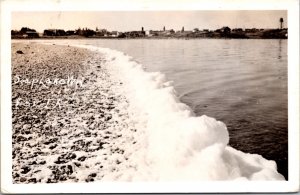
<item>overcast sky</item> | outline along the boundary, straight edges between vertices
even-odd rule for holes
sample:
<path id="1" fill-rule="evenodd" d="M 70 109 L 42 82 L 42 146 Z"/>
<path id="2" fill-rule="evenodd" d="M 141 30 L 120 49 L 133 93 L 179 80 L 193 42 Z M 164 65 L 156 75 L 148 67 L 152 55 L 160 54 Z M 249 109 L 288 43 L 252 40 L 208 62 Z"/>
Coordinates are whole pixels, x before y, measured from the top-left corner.
<path id="1" fill-rule="evenodd" d="M 168 29 L 180 30 L 184 26 L 186 30 L 191 30 L 195 28 L 204 29 L 209 29 L 213 30 L 224 26 L 228 26 L 231 28 L 279 28 L 279 20 L 282 16 L 284 20 L 284 27 L 287 27 L 287 11 L 274 10 L 244 11 L 246 10 L 236 11 L 206 11 L 200 10 L 202 11 L 105 11 L 93 12 L 89 11 L 83 12 L 66 11 L 60 12 L 53 11 L 41 12 L 12 12 L 12 30 L 19 30 L 23 27 L 35 28 L 39 33 L 48 28 L 57 28 L 67 30 L 74 30 L 79 27 L 84 28 L 86 27 L 95 30 L 96 27 L 100 28 L 104 28 L 111 31 L 115 30 L 121 31 L 140 30 L 143 25 L 145 30 L 161 30 L 164 26 Z"/>

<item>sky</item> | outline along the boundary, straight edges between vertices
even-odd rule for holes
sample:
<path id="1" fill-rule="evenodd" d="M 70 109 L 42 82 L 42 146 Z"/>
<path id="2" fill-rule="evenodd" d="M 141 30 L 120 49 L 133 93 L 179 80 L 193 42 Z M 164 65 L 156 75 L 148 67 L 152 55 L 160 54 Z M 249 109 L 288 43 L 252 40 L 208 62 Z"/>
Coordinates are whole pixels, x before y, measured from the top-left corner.
<path id="1" fill-rule="evenodd" d="M 82 12 L 78 11 L 54 11 L 32 12 L 26 11 L 16 12 L 12 12 L 12 20 L 11 25 L 12 30 L 19 30 L 23 27 L 33 28 L 39 32 L 43 32 L 43 30 L 51 28 L 69 30 L 74 30 L 79 28 L 89 28 L 95 30 L 97 26 L 100 29 L 106 29 L 110 31 L 115 30 L 125 32 L 123 31 L 140 30 L 143 26 L 145 30 L 162 30 L 164 26 L 168 29 L 181 30 L 182 26 L 187 30 L 191 30 L 195 28 L 215 30 L 224 26 L 227 26 L 231 28 L 280 28 L 279 20 L 282 16 L 284 20 L 284 27 L 287 27 L 287 10 L 222 10 L 212 11 L 206 10 L 190 11 L 96 11 L 86 11 Z"/>

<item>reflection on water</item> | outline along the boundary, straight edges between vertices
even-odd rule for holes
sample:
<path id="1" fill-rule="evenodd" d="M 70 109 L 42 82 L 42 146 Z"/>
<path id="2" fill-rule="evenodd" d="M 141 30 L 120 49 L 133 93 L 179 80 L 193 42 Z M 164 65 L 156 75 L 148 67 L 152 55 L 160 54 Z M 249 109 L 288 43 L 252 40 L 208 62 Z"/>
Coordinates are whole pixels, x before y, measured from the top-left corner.
<path id="1" fill-rule="evenodd" d="M 279 39 L 278 42 L 279 43 L 278 50 L 279 51 L 278 54 L 278 59 L 281 59 L 282 55 L 282 41 L 283 40 Z"/>
<path id="2" fill-rule="evenodd" d="M 189 105 L 197 115 L 207 115 L 222 121 L 227 125 L 230 136 L 230 145 L 245 152 L 262 154 L 265 158 L 276 160 L 280 172 L 287 178 L 288 164 L 287 153 L 288 149 L 287 92 L 287 40 L 273 40 L 203 39 L 181 40 L 172 39 L 162 40 L 147 40 L 143 39 L 127 40 L 109 40 L 97 39 L 95 40 L 81 40 L 88 44 L 120 50 L 134 57 L 134 59 L 143 64 L 148 71 L 160 71 L 166 74 L 169 80 L 173 80 L 176 90 L 181 101 Z"/>

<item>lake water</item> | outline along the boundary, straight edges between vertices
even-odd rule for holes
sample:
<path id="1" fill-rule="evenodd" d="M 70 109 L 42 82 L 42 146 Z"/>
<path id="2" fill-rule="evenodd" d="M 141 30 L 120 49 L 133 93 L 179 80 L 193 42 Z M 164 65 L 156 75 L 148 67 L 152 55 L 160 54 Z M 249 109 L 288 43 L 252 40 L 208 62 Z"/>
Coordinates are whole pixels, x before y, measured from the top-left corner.
<path id="1" fill-rule="evenodd" d="M 279 170 L 287 179 L 288 173 L 288 136 L 287 91 L 287 40 L 237 39 L 192 39 L 188 40 L 180 39 L 136 39 L 124 40 L 102 39 L 86 39 L 82 40 L 67 40 L 71 42 L 82 43 L 119 50 L 131 56 L 145 67 L 146 71 L 159 71 L 165 73 L 168 79 L 175 82 L 173 84 L 182 102 L 190 106 L 197 115 L 208 115 L 224 122 L 227 126 L 230 136 L 230 145 L 245 152 L 261 154 L 268 159 L 276 160 Z"/>

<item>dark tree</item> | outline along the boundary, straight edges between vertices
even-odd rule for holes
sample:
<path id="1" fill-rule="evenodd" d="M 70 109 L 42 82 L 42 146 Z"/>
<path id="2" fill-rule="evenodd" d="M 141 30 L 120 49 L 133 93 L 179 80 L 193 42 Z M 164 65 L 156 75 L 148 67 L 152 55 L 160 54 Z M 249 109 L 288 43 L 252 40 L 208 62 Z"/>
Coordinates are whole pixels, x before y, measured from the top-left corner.
<path id="1" fill-rule="evenodd" d="M 11 35 L 14 36 L 19 34 L 19 31 L 15 30 L 11 30 Z"/>
<path id="2" fill-rule="evenodd" d="M 66 34 L 66 32 L 62 29 L 58 29 L 56 32 L 56 36 L 65 36 Z"/>
<path id="3" fill-rule="evenodd" d="M 81 30 L 80 26 L 76 31 L 75 29 L 75 34 L 78 35 L 83 35 L 83 30 Z"/>
<path id="4" fill-rule="evenodd" d="M 36 32 L 36 30 L 35 29 L 31 29 L 27 27 L 22 27 L 20 31 L 22 35 L 23 34 L 24 34 L 28 31 Z"/>
<path id="5" fill-rule="evenodd" d="M 51 29 L 48 29 L 44 30 L 44 31 L 43 35 L 46 36 L 55 36 L 56 35 L 55 30 Z"/>

